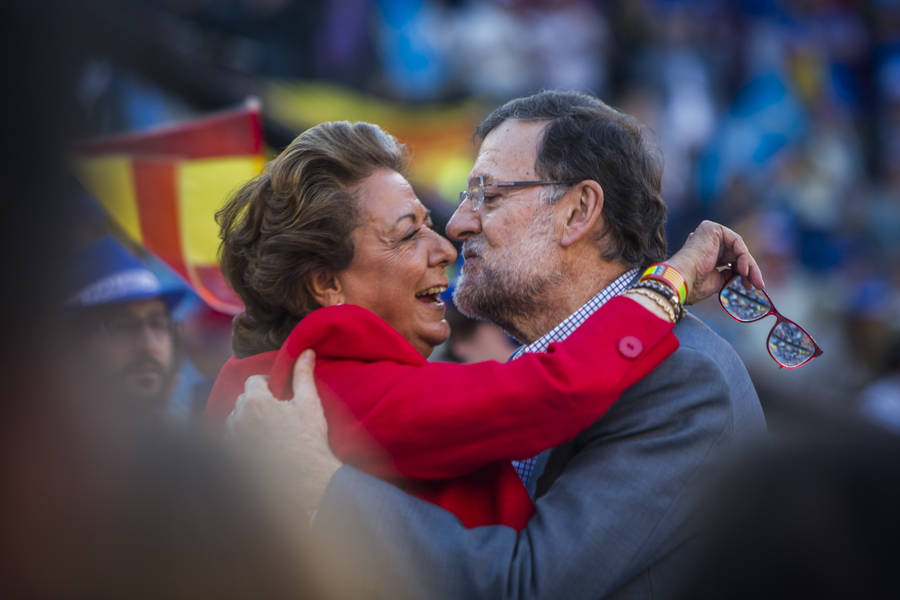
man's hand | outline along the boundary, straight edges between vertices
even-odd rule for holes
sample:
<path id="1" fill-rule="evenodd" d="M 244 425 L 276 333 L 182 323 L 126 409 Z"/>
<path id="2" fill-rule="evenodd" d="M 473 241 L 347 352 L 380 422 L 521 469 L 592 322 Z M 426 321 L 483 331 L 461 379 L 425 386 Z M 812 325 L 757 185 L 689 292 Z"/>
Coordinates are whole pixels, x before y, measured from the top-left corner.
<path id="1" fill-rule="evenodd" d="M 239 396 L 234 409 L 228 418 L 227 425 L 231 435 L 255 463 L 254 467 L 264 474 L 276 494 L 287 494 L 293 497 L 283 499 L 311 512 L 316 509 L 332 476 L 341 464 L 331 451 L 327 439 L 327 426 L 313 376 L 315 356 L 313 350 L 306 350 L 298 357 L 293 370 L 293 398 L 288 401 L 279 401 L 271 394 L 265 376 L 253 375 L 246 381 L 244 393 Z"/>
<path id="2" fill-rule="evenodd" d="M 712 221 L 703 221 L 689 236 L 682 248 L 665 262 L 674 267 L 685 277 L 688 289 L 687 304 L 692 304 L 719 292 L 724 283 L 736 273 L 746 277 L 752 283 L 761 289 L 765 286 L 760 269 L 740 235 L 728 228 Z"/>

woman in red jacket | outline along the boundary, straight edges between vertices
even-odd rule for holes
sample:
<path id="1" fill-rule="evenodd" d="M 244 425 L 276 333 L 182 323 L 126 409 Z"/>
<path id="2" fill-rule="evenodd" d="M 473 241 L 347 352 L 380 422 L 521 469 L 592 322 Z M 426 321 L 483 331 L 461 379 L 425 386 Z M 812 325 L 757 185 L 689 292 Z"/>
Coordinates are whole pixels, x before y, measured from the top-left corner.
<path id="1" fill-rule="evenodd" d="M 235 194 L 218 216 L 222 231 L 222 270 L 247 307 L 234 321 L 233 344 L 236 356 L 224 365 L 211 394 L 206 414 L 221 422 L 232 409 L 248 375 L 268 372 L 270 389 L 277 397 L 290 398 L 291 365 L 303 349 L 314 348 L 317 358 L 315 374 L 329 428 L 329 441 L 336 456 L 455 513 L 467 527 L 499 523 L 521 529 L 533 512 L 533 505 L 509 461 L 529 457 L 570 439 L 603 414 L 625 389 L 645 376 L 678 347 L 672 330 L 678 305 L 667 309 L 671 296 L 649 290 L 612 299 L 563 342 L 552 345 L 546 354 L 531 354 L 506 364 L 491 362 L 466 365 L 427 362 L 430 352 L 450 335 L 439 294 L 449 286 L 445 269 L 457 258 L 454 247 L 432 228 L 430 217 L 404 177 L 405 149 L 391 136 L 370 123 L 324 123 L 302 133 L 258 176 Z M 680 258 L 686 276 L 713 269 L 720 245 L 700 229 L 691 252 Z M 624 336 L 636 336 L 643 352 L 623 352 L 619 344 Z M 751 259 L 742 261 L 748 272 L 756 267 Z"/>

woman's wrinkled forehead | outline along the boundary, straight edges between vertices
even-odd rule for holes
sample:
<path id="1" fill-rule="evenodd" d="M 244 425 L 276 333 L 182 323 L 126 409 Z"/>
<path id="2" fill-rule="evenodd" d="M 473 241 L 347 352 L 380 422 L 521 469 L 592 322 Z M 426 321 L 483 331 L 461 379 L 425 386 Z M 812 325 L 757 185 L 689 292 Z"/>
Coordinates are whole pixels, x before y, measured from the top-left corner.
<path id="1" fill-rule="evenodd" d="M 417 197 L 411 185 L 402 175 L 394 171 L 380 169 L 356 185 L 355 192 L 361 218 L 361 224 L 370 224 L 386 232 L 407 221 L 420 222 L 426 218 L 429 212 Z"/>

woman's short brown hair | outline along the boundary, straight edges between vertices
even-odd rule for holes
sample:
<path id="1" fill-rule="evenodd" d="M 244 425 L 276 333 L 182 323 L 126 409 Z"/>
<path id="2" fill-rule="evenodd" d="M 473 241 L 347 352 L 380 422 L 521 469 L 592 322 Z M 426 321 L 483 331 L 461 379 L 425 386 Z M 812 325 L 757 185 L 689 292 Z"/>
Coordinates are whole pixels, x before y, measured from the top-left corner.
<path id="1" fill-rule="evenodd" d="M 239 189 L 215 216 L 221 230 L 220 262 L 223 274 L 245 305 L 245 311 L 235 317 L 233 324 L 233 350 L 240 357 L 279 348 L 296 324 L 319 305 L 305 286 L 311 277 L 318 272 L 336 273 L 348 267 L 355 253 L 351 233 L 359 223 L 358 207 L 352 188 L 379 168 L 405 173 L 407 155 L 405 147 L 378 126 L 368 123 L 326 122 L 310 128 L 297 137 L 256 177 Z"/>

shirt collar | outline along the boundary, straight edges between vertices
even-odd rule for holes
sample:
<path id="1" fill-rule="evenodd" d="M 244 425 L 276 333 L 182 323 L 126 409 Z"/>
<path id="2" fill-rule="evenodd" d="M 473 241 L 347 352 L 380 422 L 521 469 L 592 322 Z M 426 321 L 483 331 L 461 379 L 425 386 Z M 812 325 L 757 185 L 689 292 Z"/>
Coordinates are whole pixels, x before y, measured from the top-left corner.
<path id="1" fill-rule="evenodd" d="M 564 320 L 533 343 L 521 346 L 511 355 L 510 360 L 516 359 L 526 353 L 539 352 L 545 352 L 550 343 L 564 340 L 573 332 L 592 314 L 610 299 L 620 294 L 631 286 L 638 273 L 638 269 L 632 269 L 622 274 Z"/>

